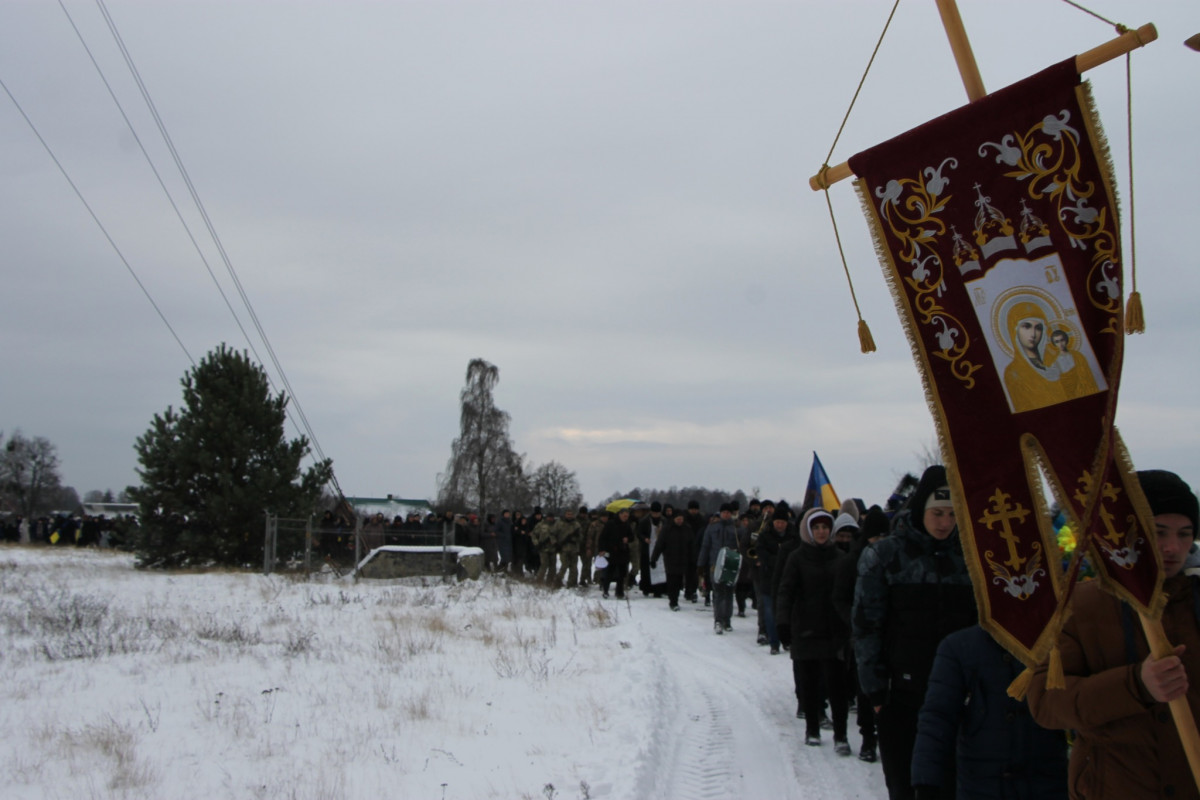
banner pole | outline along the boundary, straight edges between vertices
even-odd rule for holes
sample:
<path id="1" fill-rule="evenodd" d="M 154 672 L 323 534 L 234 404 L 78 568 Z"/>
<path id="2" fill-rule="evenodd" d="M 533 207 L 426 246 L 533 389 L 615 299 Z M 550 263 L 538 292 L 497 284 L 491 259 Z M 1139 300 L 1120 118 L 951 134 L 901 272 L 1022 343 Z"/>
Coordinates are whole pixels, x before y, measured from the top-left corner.
<path id="1" fill-rule="evenodd" d="M 969 100 L 973 102 L 984 97 L 987 93 L 955 0 L 935 0 Z"/>
<path id="2" fill-rule="evenodd" d="M 1186 694 L 1168 703 L 1191 770 L 1194 782 L 1200 788 L 1200 738 Z M 1153 619 L 1139 612 L 1141 623 L 1153 656 L 1158 659 L 1173 655 L 1174 650 L 1165 633 L 1161 620 Z"/>
<path id="3" fill-rule="evenodd" d="M 1076 69 L 1081 74 L 1157 40 L 1158 36 L 1157 30 L 1151 22 L 1076 56 Z M 821 191 L 836 183 L 854 176 L 847 161 L 825 169 L 808 179 L 812 191 Z"/>

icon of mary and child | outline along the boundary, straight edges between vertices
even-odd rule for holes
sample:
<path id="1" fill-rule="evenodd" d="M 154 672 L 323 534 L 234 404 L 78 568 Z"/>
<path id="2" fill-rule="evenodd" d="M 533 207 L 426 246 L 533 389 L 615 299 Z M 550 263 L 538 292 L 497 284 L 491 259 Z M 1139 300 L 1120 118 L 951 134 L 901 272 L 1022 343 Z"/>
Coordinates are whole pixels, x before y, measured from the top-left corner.
<path id="1" fill-rule="evenodd" d="M 1097 393 L 1099 389 L 1091 366 L 1078 350 L 1078 343 L 1072 341 L 1072 333 L 1063 326 L 1052 328 L 1041 304 L 1022 299 L 1010 307 L 1007 314 L 1006 332 L 1011 337 L 1013 356 L 1003 372 L 1003 379 L 1014 413 L 1041 408 Z"/>

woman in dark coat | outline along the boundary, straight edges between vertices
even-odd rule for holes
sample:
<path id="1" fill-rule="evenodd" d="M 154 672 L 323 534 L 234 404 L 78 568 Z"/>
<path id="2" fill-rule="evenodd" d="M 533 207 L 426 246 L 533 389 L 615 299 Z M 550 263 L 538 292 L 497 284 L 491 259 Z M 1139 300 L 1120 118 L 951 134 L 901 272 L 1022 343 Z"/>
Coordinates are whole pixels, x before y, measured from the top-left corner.
<path id="1" fill-rule="evenodd" d="M 689 569 L 694 569 L 697 557 L 692 529 L 686 524 L 684 510 L 671 511 L 659 532 L 649 559 L 651 570 L 656 567 L 658 560 L 661 556 L 666 576 L 666 590 L 671 610 L 679 611 L 679 595 Z"/>
<path id="2" fill-rule="evenodd" d="M 792 660 L 800 663 L 806 730 L 805 744 L 815 746 L 820 744 L 820 723 L 823 717 L 821 690 L 823 680 L 828 695 L 832 717 L 835 748 L 838 755 L 847 756 L 852 753 L 847 740 L 848 697 L 844 658 L 849 642 L 849 628 L 833 605 L 834 583 L 840 563 L 846 556 L 832 543 L 832 515 L 821 509 L 813 509 L 804 516 L 800 525 L 801 544 L 789 557 L 782 574 L 777 597 L 776 626 L 780 641 L 790 643 Z"/>

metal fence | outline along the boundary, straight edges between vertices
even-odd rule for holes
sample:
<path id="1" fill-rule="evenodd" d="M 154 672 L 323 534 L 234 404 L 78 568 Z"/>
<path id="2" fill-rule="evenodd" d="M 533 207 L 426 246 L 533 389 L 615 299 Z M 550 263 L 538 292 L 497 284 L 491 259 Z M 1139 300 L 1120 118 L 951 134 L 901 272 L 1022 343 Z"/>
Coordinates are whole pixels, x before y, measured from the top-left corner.
<path id="1" fill-rule="evenodd" d="M 327 567 L 339 575 L 353 571 L 366 555 L 377 547 L 388 545 L 427 546 L 443 547 L 452 542 L 453 529 L 411 530 L 390 527 L 374 528 L 364 525 L 361 518 L 357 519 L 355 527 L 320 528 L 314 526 L 313 519 L 290 519 L 267 514 L 264 547 L 264 574 L 270 574 L 280 568 L 302 569 L 307 575 Z"/>

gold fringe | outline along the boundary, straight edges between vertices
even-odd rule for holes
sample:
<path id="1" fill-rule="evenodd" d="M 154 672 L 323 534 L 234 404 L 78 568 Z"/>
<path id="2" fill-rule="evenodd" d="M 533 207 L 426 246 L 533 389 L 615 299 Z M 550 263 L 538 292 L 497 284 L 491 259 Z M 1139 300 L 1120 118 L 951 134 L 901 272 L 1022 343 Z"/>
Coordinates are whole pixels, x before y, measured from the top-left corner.
<path id="1" fill-rule="evenodd" d="M 858 333 L 861 352 L 865 354 L 873 352 L 877 349 L 867 322 L 861 317 L 858 322 Z"/>
<path id="2" fill-rule="evenodd" d="M 1007 695 L 1018 701 L 1024 701 L 1033 675 L 1033 669 L 1027 666 L 1010 685 L 1007 690 Z"/>
<path id="3" fill-rule="evenodd" d="M 1051 649 L 1046 681 L 1046 689 L 1065 689 L 1065 678 L 1063 670 L 1061 653 L 1059 648 L 1056 643 Z"/>
<path id="4" fill-rule="evenodd" d="M 1128 298 L 1126 312 L 1125 326 L 1127 334 L 1140 333 L 1145 333 L 1145 325 L 1143 308 L 1141 300 L 1140 292 L 1136 291 L 1131 292 Z"/>

